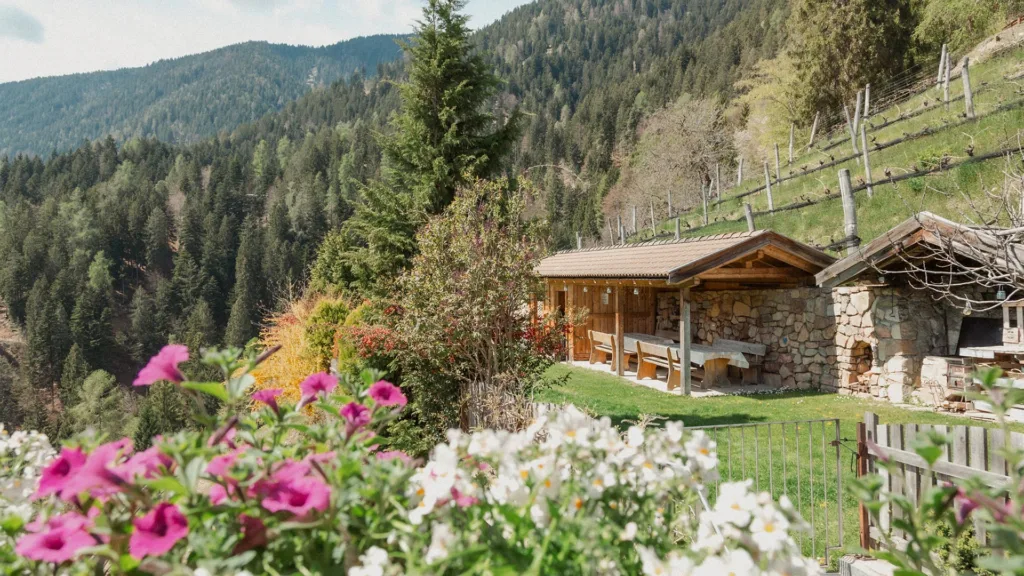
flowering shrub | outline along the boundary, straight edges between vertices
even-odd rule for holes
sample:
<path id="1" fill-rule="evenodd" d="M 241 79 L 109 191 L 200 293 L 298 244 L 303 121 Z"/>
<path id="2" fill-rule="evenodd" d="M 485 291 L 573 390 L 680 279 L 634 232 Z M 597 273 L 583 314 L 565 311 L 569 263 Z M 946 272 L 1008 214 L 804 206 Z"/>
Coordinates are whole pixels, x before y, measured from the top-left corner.
<path id="1" fill-rule="evenodd" d="M 749 493 L 749 483 L 724 484 L 714 510 L 702 510 L 697 491 L 717 476 L 716 444 L 700 432 L 688 437 L 679 423 L 649 430 L 633 427 L 623 436 L 607 419 L 593 420 L 572 407 L 550 413 L 524 431 L 452 432 L 421 466 L 402 453 L 379 451 L 377 433 L 409 402 L 403 390 L 366 372 L 360 379 L 317 373 L 302 380 L 298 402 L 288 402 L 278 389 L 252 390 L 251 370 L 266 357 L 243 357 L 237 350 L 205 354 L 204 361 L 224 372 L 224 383 L 189 381 L 178 367 L 189 355 L 183 347 L 166 347 L 139 375 L 136 385 L 171 380 L 194 399 L 198 429 L 156 439 L 152 448 L 136 453 L 128 440 L 74 439 L 55 455 L 42 451 L 9 470 L 34 471 L 48 458 L 32 491 L 35 514 L 25 522 L 3 523 L 8 539 L 0 542 L 0 570 L 10 574 L 93 573 L 212 574 L 247 573 L 385 575 L 405 573 L 446 574 L 631 574 L 815 573 L 818 566 L 801 557 L 788 532 L 804 525 L 786 500 L 776 507 L 767 496 Z M 201 395 L 214 396 L 226 407 L 220 414 L 206 414 Z"/>

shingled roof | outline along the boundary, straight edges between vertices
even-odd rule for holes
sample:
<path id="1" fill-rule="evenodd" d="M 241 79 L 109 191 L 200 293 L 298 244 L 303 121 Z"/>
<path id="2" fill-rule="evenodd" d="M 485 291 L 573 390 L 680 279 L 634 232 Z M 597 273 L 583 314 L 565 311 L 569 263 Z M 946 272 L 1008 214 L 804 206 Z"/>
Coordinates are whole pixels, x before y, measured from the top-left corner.
<path id="1" fill-rule="evenodd" d="M 549 278 L 602 278 L 663 280 L 669 283 L 678 283 L 769 248 L 773 256 L 799 269 L 812 274 L 831 264 L 835 260 L 819 250 L 768 230 L 733 233 L 665 241 L 659 241 L 559 252 L 542 260 L 537 269 L 538 276 Z"/>

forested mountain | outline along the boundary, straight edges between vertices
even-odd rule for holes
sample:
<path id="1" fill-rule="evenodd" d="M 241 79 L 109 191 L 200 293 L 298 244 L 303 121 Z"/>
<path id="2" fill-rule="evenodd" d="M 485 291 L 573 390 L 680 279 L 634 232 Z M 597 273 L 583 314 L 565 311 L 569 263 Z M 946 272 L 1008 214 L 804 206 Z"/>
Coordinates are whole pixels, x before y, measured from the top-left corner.
<path id="1" fill-rule="evenodd" d="M 168 143 L 189 143 L 257 119 L 316 88 L 328 86 L 337 80 L 360 71 L 373 74 L 379 64 L 394 61 L 402 54 L 394 35 L 362 37 L 319 48 L 249 42 L 195 55 L 160 61 L 144 67 L 36 79 L 0 84 L 0 155 L 26 152 L 43 155 L 80 145 L 83 140 L 95 140 L 111 134 L 119 143 L 134 137 L 154 137 Z"/>

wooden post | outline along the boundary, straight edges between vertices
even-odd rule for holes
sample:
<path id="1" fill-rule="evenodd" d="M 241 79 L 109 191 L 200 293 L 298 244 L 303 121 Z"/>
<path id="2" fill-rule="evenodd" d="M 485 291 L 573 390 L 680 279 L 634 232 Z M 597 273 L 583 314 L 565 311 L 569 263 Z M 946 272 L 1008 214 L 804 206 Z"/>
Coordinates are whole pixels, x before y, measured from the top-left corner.
<path id="1" fill-rule="evenodd" d="M 681 236 L 681 227 L 680 218 L 676 217 L 675 220 L 675 240 L 680 240 Z"/>
<path id="2" fill-rule="evenodd" d="M 657 232 L 656 231 L 656 223 L 653 204 L 653 197 L 650 200 L 650 215 L 651 221 L 652 239 L 656 236 Z"/>
<path id="3" fill-rule="evenodd" d="M 570 323 L 567 338 L 567 358 L 570 365 L 575 361 L 575 339 L 576 327 Z M 571 317 L 575 310 L 575 286 L 569 285 L 566 295 L 566 315 Z"/>
<path id="4" fill-rule="evenodd" d="M 795 127 L 795 123 L 791 123 L 789 139 L 788 160 L 788 164 L 792 165 L 794 156 L 794 143 Z"/>
<path id="5" fill-rule="evenodd" d="M 756 231 L 752 209 L 749 203 L 745 203 L 744 206 L 747 224 L 748 230 L 750 232 Z"/>
<path id="6" fill-rule="evenodd" d="M 720 187 L 721 175 L 720 164 L 716 162 L 716 168 L 715 166 L 716 174 L 715 180 L 716 196 L 716 200 L 721 203 L 721 185 Z"/>
<path id="7" fill-rule="evenodd" d="M 737 181 L 737 186 L 741 185 L 743 178 L 743 163 L 744 161 L 741 155 L 738 162 Z"/>
<path id="8" fill-rule="evenodd" d="M 866 188 L 869 198 L 873 198 L 873 190 L 871 170 L 869 159 L 869 155 L 868 142 L 866 136 L 866 128 L 863 123 L 861 126 L 861 144 L 864 164 Z"/>
<path id="9" fill-rule="evenodd" d="M 622 286 L 615 286 L 615 336 L 616 341 L 615 350 L 615 357 L 613 360 L 616 373 L 620 377 L 624 375 L 624 355 L 623 351 L 624 343 L 624 315 L 625 311 L 624 292 L 625 288 Z"/>
<path id="10" fill-rule="evenodd" d="M 531 292 L 530 297 L 529 312 L 530 310 L 530 322 L 531 326 L 535 327 L 538 322 L 538 304 L 537 297 L 536 293 Z"/>
<path id="11" fill-rule="evenodd" d="M 857 232 L 857 223 L 856 206 L 853 195 L 849 169 L 841 169 L 839 173 L 840 188 L 844 215 L 844 227 L 845 237 L 847 241 L 847 254 L 851 253 L 853 248 L 856 244 Z"/>
<path id="12" fill-rule="evenodd" d="M 636 234 L 638 230 L 637 225 L 637 214 L 636 207 L 634 204 L 632 207 L 632 234 Z"/>
<path id="13" fill-rule="evenodd" d="M 866 120 L 870 117 L 870 88 L 871 86 L 869 82 L 865 87 L 864 94 L 863 119 Z"/>
<path id="14" fill-rule="evenodd" d="M 673 214 L 672 205 L 672 193 L 670 188 L 667 192 L 668 211 L 667 216 L 668 218 L 672 218 Z"/>
<path id="15" fill-rule="evenodd" d="M 690 300 L 690 287 L 685 287 L 680 289 L 680 347 L 681 354 L 680 359 L 680 369 L 682 373 L 683 389 L 684 396 L 691 396 L 691 333 L 692 335 Z"/>
<path id="16" fill-rule="evenodd" d="M 950 61 L 950 56 L 947 51 L 945 63 L 944 75 L 943 80 L 943 96 L 944 102 L 948 111 L 949 102 L 950 98 L 949 93 L 950 69 L 951 68 Z"/>
<path id="17" fill-rule="evenodd" d="M 868 455 L 866 425 L 864 422 L 858 422 L 856 434 L 857 444 L 857 477 L 860 478 L 868 474 Z M 870 520 L 867 508 L 863 502 L 860 502 L 858 506 L 859 510 L 859 522 L 860 546 L 865 550 L 870 549 Z"/>
<path id="18" fill-rule="evenodd" d="M 771 180 L 769 170 L 768 163 L 767 160 L 764 164 L 764 171 L 769 209 L 770 212 L 774 212 L 774 207 L 771 186 Z"/>
<path id="19" fill-rule="evenodd" d="M 610 221 L 606 221 L 606 223 L 609 235 L 609 244 L 614 246 L 615 242 L 615 235 L 613 231 L 611 226 Z"/>
<path id="20" fill-rule="evenodd" d="M 577 250 L 582 249 L 582 237 L 580 233 L 576 231 L 576 238 Z"/>
<path id="21" fill-rule="evenodd" d="M 860 118 L 862 113 L 863 97 L 863 90 L 857 92 L 857 95 L 854 116 L 853 117 L 853 125 L 852 127 L 855 135 L 858 131 L 860 122 Z"/>
<path id="22" fill-rule="evenodd" d="M 945 64 L 947 56 L 947 45 L 943 44 L 942 46 L 936 81 L 936 86 L 940 85 L 943 81 Z"/>
<path id="23" fill-rule="evenodd" d="M 617 217 L 617 228 L 618 230 L 620 243 L 624 243 L 624 234 L 621 215 Z"/>
<path id="24" fill-rule="evenodd" d="M 965 57 L 962 69 L 962 76 L 965 104 L 966 117 L 970 119 L 975 119 L 975 114 L 973 102 L 973 97 L 969 75 L 969 57 Z"/>
<path id="25" fill-rule="evenodd" d="M 856 142 L 856 137 L 853 123 L 851 119 L 848 106 L 844 104 L 844 113 L 847 121 L 849 134 L 850 134 L 852 148 L 854 154 L 858 153 Z"/>
<path id="26" fill-rule="evenodd" d="M 703 208 L 703 225 L 706 226 L 708 225 L 708 191 L 706 190 L 707 186 L 702 182 L 701 185 L 701 189 Z"/>
<path id="27" fill-rule="evenodd" d="M 775 175 L 777 183 L 781 181 L 780 159 L 779 152 L 779 147 L 776 142 L 774 146 L 775 158 Z"/>
<path id="28" fill-rule="evenodd" d="M 812 148 L 814 143 L 816 132 L 819 122 L 820 116 L 820 112 L 816 112 L 812 125 L 810 137 L 808 147 L 808 151 Z"/>

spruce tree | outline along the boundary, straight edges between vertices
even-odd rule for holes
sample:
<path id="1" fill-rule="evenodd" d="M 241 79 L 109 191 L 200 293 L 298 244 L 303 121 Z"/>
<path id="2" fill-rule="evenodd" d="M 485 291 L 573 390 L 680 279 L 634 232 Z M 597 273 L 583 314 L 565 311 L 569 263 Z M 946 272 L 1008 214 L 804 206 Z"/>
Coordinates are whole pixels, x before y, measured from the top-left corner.
<path id="1" fill-rule="evenodd" d="M 261 299 L 260 275 L 261 263 L 260 259 L 261 239 L 260 230 L 255 220 L 248 217 L 243 226 L 242 236 L 236 259 L 234 297 L 225 334 L 225 341 L 227 345 L 242 347 L 251 339 L 257 335 L 257 323 L 259 319 L 258 307 Z"/>
<path id="2" fill-rule="evenodd" d="M 345 237 L 350 247 L 342 261 L 348 270 L 343 274 L 350 282 L 368 289 L 406 268 L 415 248 L 415 232 L 430 214 L 439 214 L 451 202 L 458 187 L 477 178 L 487 178 L 498 174 L 520 131 L 520 113 L 516 108 L 503 123 L 487 110 L 487 105 L 497 92 L 499 81 L 472 47 L 467 17 L 460 12 L 466 3 L 462 0 L 429 0 L 411 42 L 403 45 L 409 57 L 409 81 L 401 85 L 402 111 L 392 122 L 390 135 L 381 138 L 386 168 L 383 180 L 362 189 L 362 200 L 346 227 Z"/>
<path id="3" fill-rule="evenodd" d="M 182 394 L 172 383 L 161 382 L 150 386 L 145 399 L 142 403 L 139 415 L 138 425 L 134 435 L 134 443 L 136 450 L 142 450 L 148 448 L 151 444 L 154 436 L 173 433 L 184 428 L 188 421 L 188 410 L 185 399 Z"/>
<path id="4" fill-rule="evenodd" d="M 118 385 L 114 376 L 102 370 L 96 370 L 87 377 L 82 385 L 81 400 L 71 410 L 71 416 L 75 432 L 81 432 L 90 427 L 98 433 L 112 439 L 119 437 L 134 427 L 134 423 L 125 416 L 124 396 Z"/>
<path id="5" fill-rule="evenodd" d="M 172 256 L 170 245 L 170 225 L 166 213 L 158 207 L 153 209 L 146 222 L 146 259 L 148 272 L 165 275 L 170 271 Z"/>

